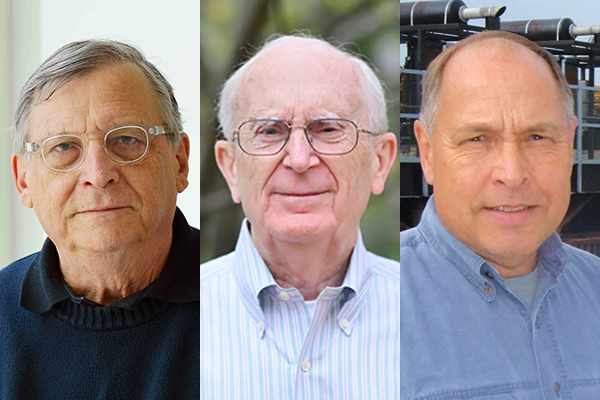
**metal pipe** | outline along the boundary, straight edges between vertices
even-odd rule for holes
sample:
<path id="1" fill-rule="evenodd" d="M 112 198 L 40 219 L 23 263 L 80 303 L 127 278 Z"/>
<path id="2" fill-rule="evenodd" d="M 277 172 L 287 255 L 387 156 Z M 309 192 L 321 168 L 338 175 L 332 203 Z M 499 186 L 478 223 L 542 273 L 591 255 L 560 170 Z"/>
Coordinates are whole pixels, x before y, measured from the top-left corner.
<path id="1" fill-rule="evenodd" d="M 471 19 L 477 19 L 490 17 L 497 18 L 501 16 L 506 10 L 506 6 L 499 6 L 495 7 L 490 7 L 472 8 L 462 7 L 459 11 L 459 17 L 465 22 Z"/>
<path id="2" fill-rule="evenodd" d="M 600 34 L 600 25 L 596 25 L 580 26 L 572 25 L 570 28 L 570 34 L 574 39 L 578 36 L 582 36 Z"/>

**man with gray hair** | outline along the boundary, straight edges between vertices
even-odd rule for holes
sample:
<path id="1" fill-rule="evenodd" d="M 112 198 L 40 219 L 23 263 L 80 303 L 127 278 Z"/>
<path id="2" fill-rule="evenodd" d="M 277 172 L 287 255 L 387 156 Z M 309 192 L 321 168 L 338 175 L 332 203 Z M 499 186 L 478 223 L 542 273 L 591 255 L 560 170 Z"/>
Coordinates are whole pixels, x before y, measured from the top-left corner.
<path id="1" fill-rule="evenodd" d="M 595 399 L 600 392 L 600 258 L 565 244 L 555 232 L 567 212 L 570 196 L 574 136 L 577 122 L 573 114 L 573 97 L 559 65 L 550 53 L 523 37 L 503 31 L 489 31 L 470 36 L 441 53 L 430 65 L 424 77 L 421 120 L 415 123 L 423 173 L 434 190 L 417 227 L 401 233 L 401 397 L 406 400 L 427 399 Z"/>
<path id="2" fill-rule="evenodd" d="M 68 44 L 55 52 L 34 73 L 21 91 L 12 131 L 13 139 L 12 171 L 20 201 L 35 212 L 48 237 L 41 251 L 15 262 L 0 271 L 0 399 L 197 399 L 199 368 L 199 271 L 199 231 L 189 226 L 176 204 L 177 195 L 187 187 L 189 139 L 182 129 L 181 116 L 171 86 L 159 70 L 132 46 L 109 40 L 90 40 Z"/>
<path id="3" fill-rule="evenodd" d="M 282 36 L 270 41 L 228 79 L 222 90 L 218 114 L 224 139 L 215 145 L 217 163 L 229 186 L 234 202 L 241 202 L 246 218 L 242 224 L 237 246 L 233 253 L 201 265 L 201 346 L 200 376 L 202 397 L 208 399 L 399 399 L 399 263 L 371 254 L 364 248 L 359 230 L 359 223 L 371 193 L 380 194 L 396 155 L 396 136 L 387 132 L 386 108 L 382 87 L 371 68 L 361 59 L 318 39 L 298 36 Z"/>

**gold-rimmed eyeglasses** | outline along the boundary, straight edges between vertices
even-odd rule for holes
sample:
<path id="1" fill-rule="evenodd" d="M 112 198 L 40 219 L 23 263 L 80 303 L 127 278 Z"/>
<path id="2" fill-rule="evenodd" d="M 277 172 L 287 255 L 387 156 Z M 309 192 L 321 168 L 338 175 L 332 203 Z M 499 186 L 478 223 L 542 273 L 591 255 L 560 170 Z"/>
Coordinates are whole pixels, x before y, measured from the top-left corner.
<path id="1" fill-rule="evenodd" d="M 105 133 L 102 143 L 105 152 L 110 160 L 115 164 L 128 165 L 141 162 L 148 154 L 152 138 L 162 134 L 166 134 L 166 126 L 134 125 L 114 127 Z M 88 145 L 88 139 L 76 134 L 59 134 L 44 139 L 41 143 L 31 142 L 25 142 L 25 150 L 30 153 L 39 151 L 47 167 L 53 171 L 61 173 L 75 171 L 83 165 L 86 157 Z"/>
<path id="2" fill-rule="evenodd" d="M 324 155 L 342 155 L 350 153 L 357 145 L 360 132 L 376 135 L 375 133 L 357 127 L 355 123 L 347 119 L 331 118 L 314 119 L 305 125 L 291 125 L 282 120 L 274 119 L 259 119 L 244 121 L 234 132 L 234 137 L 237 141 L 240 148 L 247 154 L 255 156 L 268 156 L 278 154 L 285 146 L 293 128 L 303 128 L 306 137 L 311 147 L 318 153 Z"/>

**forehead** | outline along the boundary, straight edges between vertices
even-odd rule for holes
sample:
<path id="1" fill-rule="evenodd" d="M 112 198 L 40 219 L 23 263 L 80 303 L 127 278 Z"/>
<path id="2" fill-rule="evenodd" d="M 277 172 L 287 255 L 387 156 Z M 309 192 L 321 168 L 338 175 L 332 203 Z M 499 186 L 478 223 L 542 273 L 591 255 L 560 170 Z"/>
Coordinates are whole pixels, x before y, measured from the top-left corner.
<path id="1" fill-rule="evenodd" d="M 443 73 L 443 79 L 439 95 L 439 104 L 438 117 L 447 109 L 453 109 L 456 118 L 461 119 L 490 119 L 494 117 L 506 118 L 509 114 L 538 119 L 561 119 L 566 116 L 562 94 L 550 67 L 540 56 L 524 46 L 502 39 L 489 39 L 463 48 L 450 59 Z"/>
<path id="2" fill-rule="evenodd" d="M 30 133 L 35 135 L 65 132 L 83 133 L 91 129 L 107 129 L 115 125 L 126 123 L 149 123 L 156 120 L 159 113 L 155 93 L 149 80 L 141 70 L 131 62 L 108 64 L 75 79 L 60 87 L 49 97 L 33 107 L 30 116 Z"/>
<path id="3" fill-rule="evenodd" d="M 326 45 L 310 43 L 292 43 L 288 45 L 281 45 L 259 56 L 244 73 L 238 92 L 235 113 L 236 120 L 260 117 L 280 117 L 288 119 L 306 119 L 333 114 L 343 117 L 355 117 L 361 106 L 361 80 L 357 68 L 347 55 Z"/>
<path id="4" fill-rule="evenodd" d="M 494 38 L 472 44 L 460 50 L 449 60 L 444 72 L 444 78 L 442 88 L 453 85 L 445 83 L 457 83 L 465 87 L 472 85 L 490 85 L 510 83 L 516 81 L 523 81 L 535 84 L 541 81 L 553 88 L 559 89 L 550 67 L 540 56 L 522 45 L 505 39 Z M 501 81 L 506 78 L 506 82 Z"/>

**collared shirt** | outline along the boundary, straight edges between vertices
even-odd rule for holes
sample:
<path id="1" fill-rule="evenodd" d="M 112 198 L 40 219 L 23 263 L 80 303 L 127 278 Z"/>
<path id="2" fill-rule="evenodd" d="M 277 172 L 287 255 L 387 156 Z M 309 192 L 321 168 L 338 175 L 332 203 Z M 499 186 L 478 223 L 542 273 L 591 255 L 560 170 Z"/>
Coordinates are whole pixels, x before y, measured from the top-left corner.
<path id="1" fill-rule="evenodd" d="M 109 306 L 132 310 L 142 298 L 149 297 L 175 303 L 184 303 L 198 301 L 199 297 L 198 274 L 197 266 L 199 261 L 199 232 L 196 228 L 190 227 L 181 211 L 177 207 L 172 226 L 173 230 L 173 236 L 171 248 L 165 265 L 157 278 L 147 287 L 113 303 Z M 22 284 L 20 305 L 30 311 L 41 313 L 49 310 L 55 305 L 63 301 L 68 300 L 93 306 L 102 306 L 102 305 L 77 295 L 65 282 L 60 271 L 60 261 L 55 244 L 48 238 L 27 272 Z"/>
<path id="2" fill-rule="evenodd" d="M 401 395 L 403 400 L 423 400 L 472 399 L 499 400 L 503 399 L 540 400 L 564 399 L 583 400 L 600 398 L 600 258 L 564 244 L 555 233 L 538 250 L 538 282 L 532 308 L 511 291 L 497 270 L 448 232 L 438 219 L 432 198 L 430 198 L 418 227 L 401 233 Z"/>
<path id="3" fill-rule="evenodd" d="M 200 378 L 201 398 L 208 400 L 276 399 L 301 400 L 399 399 L 400 350 L 399 291 L 399 264 L 366 252 L 359 234 L 343 284 L 339 287 L 326 287 L 318 297 L 315 314 L 312 321 L 301 293 L 295 289 L 284 289 L 277 284 L 253 243 L 245 221 L 244 221 L 235 251 L 228 255 L 201 265 L 200 337 Z"/>

